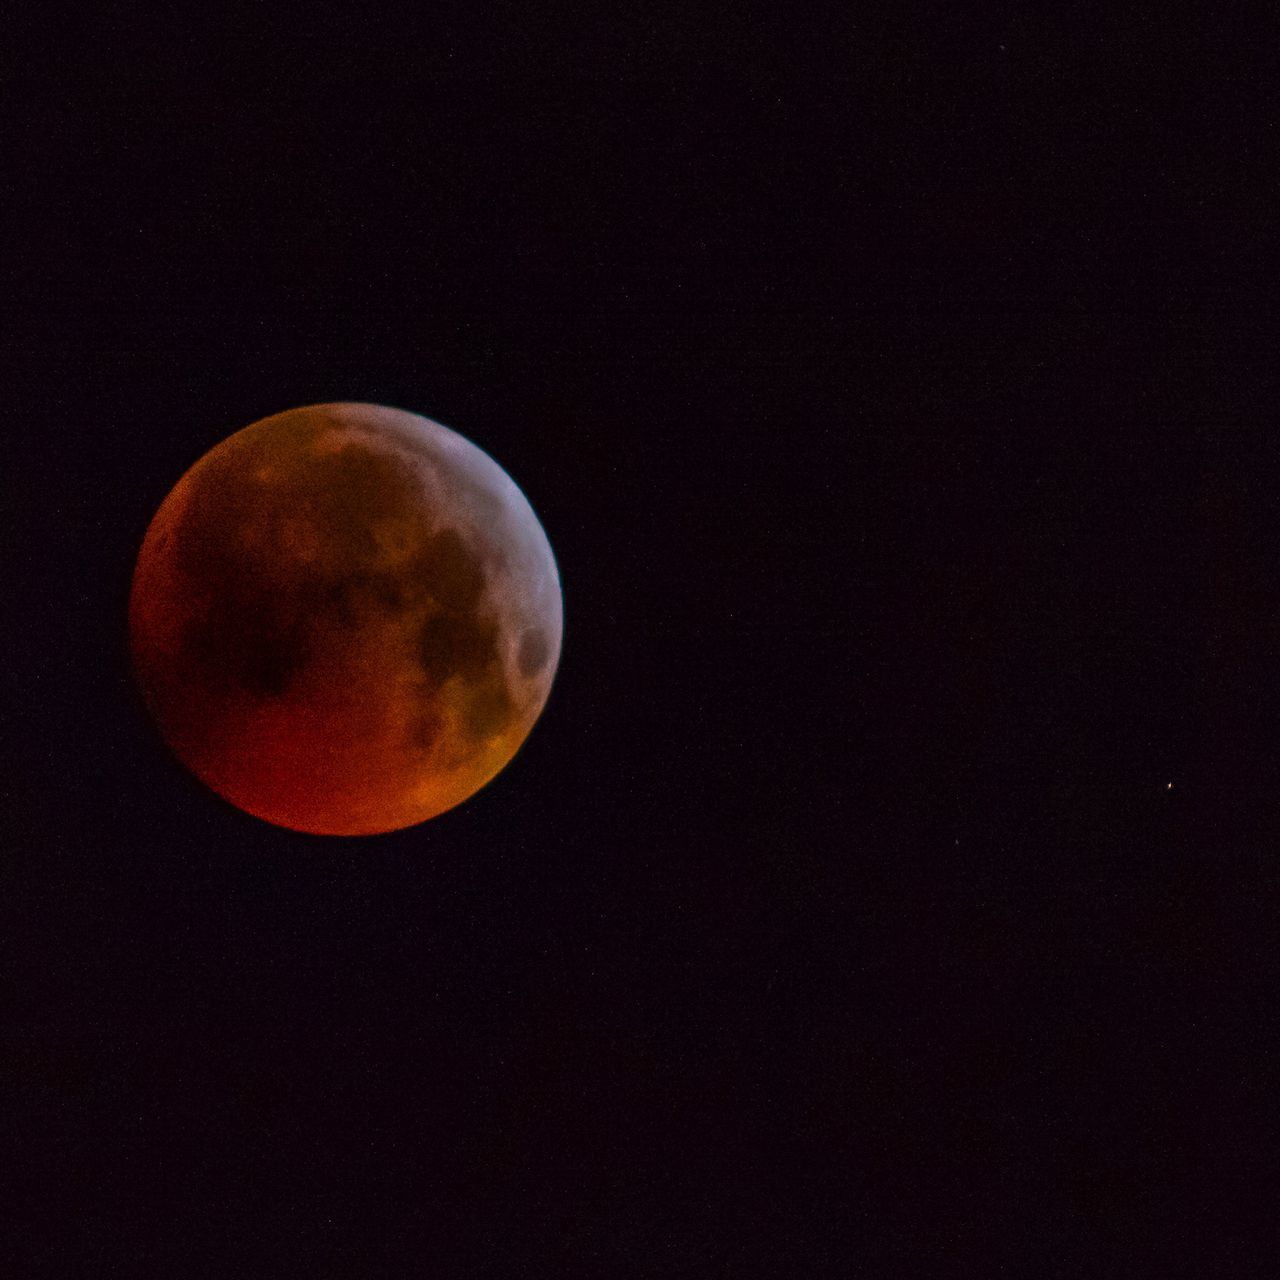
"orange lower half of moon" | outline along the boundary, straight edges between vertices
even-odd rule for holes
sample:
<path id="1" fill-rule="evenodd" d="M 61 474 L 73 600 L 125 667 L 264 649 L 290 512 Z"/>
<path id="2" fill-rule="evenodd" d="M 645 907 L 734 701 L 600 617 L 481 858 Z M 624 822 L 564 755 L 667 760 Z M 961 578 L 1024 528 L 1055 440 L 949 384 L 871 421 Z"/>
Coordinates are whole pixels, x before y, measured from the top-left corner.
<path id="1" fill-rule="evenodd" d="M 295 831 L 339 835 L 374 834 L 414 825 L 456 806 L 496 776 L 515 755 L 544 707 L 558 661 L 562 622 L 558 576 L 546 537 L 521 492 L 489 457 L 439 423 L 379 406 L 336 404 L 296 410 L 254 423 L 204 456 L 179 482 L 152 520 L 137 561 L 129 606 L 130 641 L 136 677 L 160 732 L 181 761 L 216 793 L 248 813 Z"/>

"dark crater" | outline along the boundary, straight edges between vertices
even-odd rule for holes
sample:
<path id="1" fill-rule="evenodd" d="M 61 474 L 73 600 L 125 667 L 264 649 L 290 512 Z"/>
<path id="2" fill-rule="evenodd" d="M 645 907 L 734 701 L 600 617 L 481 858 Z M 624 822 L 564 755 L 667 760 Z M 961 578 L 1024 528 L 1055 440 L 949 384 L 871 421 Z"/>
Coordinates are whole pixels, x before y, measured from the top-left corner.
<path id="1" fill-rule="evenodd" d="M 550 647 L 546 636 L 539 628 L 529 628 L 524 631 L 517 653 L 517 665 L 521 675 L 527 679 L 532 677 L 544 668 L 550 658 Z"/>

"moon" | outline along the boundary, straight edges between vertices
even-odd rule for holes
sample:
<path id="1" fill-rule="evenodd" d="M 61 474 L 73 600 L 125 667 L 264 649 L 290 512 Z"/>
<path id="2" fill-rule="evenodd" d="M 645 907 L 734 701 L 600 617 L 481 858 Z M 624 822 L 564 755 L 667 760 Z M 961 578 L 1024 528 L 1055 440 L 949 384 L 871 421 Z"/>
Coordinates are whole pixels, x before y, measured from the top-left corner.
<path id="1" fill-rule="evenodd" d="M 200 458 L 169 493 L 147 528 L 134 569 L 128 608 L 130 652 L 139 688 L 164 740 L 195 775 L 230 804 L 282 828 L 322 835 L 367 835 L 407 828 L 453 808 L 494 778 L 517 753 L 546 704 L 559 660 L 563 627 L 560 579 L 548 539 L 524 495 L 497 462 L 459 434 L 423 416 L 370 403 L 315 404 L 266 417 L 233 434 Z"/>

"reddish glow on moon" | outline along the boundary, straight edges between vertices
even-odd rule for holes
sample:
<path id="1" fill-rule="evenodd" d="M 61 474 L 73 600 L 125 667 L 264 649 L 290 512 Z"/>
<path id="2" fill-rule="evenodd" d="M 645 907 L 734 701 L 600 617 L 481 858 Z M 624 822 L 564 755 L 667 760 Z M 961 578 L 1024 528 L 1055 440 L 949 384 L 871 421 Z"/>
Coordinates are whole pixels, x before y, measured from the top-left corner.
<path id="1" fill-rule="evenodd" d="M 372 834 L 414 825 L 455 806 L 491 780 L 514 757 L 545 705 L 559 659 L 563 614 L 557 569 L 546 536 L 523 494 L 495 462 L 461 436 L 427 418 L 373 404 L 331 403 L 296 409 L 257 421 L 213 448 L 180 479 L 150 523 L 138 557 L 128 608 L 134 673 L 162 735 L 180 759 L 209 787 L 239 808 L 277 825 L 316 834 Z"/>

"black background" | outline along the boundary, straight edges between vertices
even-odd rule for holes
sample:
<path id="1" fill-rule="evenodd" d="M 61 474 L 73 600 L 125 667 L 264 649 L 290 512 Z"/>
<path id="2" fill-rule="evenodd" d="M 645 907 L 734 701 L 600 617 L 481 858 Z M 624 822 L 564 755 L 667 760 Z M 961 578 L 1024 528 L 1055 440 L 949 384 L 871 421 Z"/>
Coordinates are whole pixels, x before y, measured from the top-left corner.
<path id="1" fill-rule="evenodd" d="M 4 562 L 0 1094 L 17 1187 L 3 1207 L 14 1275 L 631 1277 L 957 1274 L 975 1251 L 989 1275 L 1077 1276 L 1086 1246 L 1122 1260 L 1142 1225 L 1177 1251 L 1190 1228 L 1173 1208 L 1188 1191 L 1204 1201 L 1237 1158 L 1228 1101 L 1180 1047 L 1260 1035 L 1269 962 L 1247 940 L 1274 877 L 1265 835 L 1238 803 L 1271 778 L 1277 710 L 1271 629 L 1245 620 L 1267 591 L 1268 445 L 1253 426 L 1274 380 L 1252 349 L 1264 212 L 1214 207 L 1234 161 L 1195 140 L 1211 49 L 1199 33 L 1111 14 L 1101 25 L 937 13 L 878 25 L 850 16 L 711 24 L 682 10 L 627 19 L 545 9 L 513 28 L 456 10 L 399 30 L 312 17 L 304 29 L 251 30 L 231 53 L 188 17 L 162 28 L 60 28 L 57 65 L 16 58 L 8 78 L 4 370 Z M 123 627 L 129 575 L 147 521 L 182 471 L 223 436 L 270 412 L 327 399 L 373 400 L 437 417 L 494 455 L 534 503 L 559 558 L 567 620 L 560 674 L 544 717 L 509 770 L 465 805 L 421 828 L 363 841 L 307 838 L 253 821 L 208 794 L 164 753 L 131 688 Z"/>

